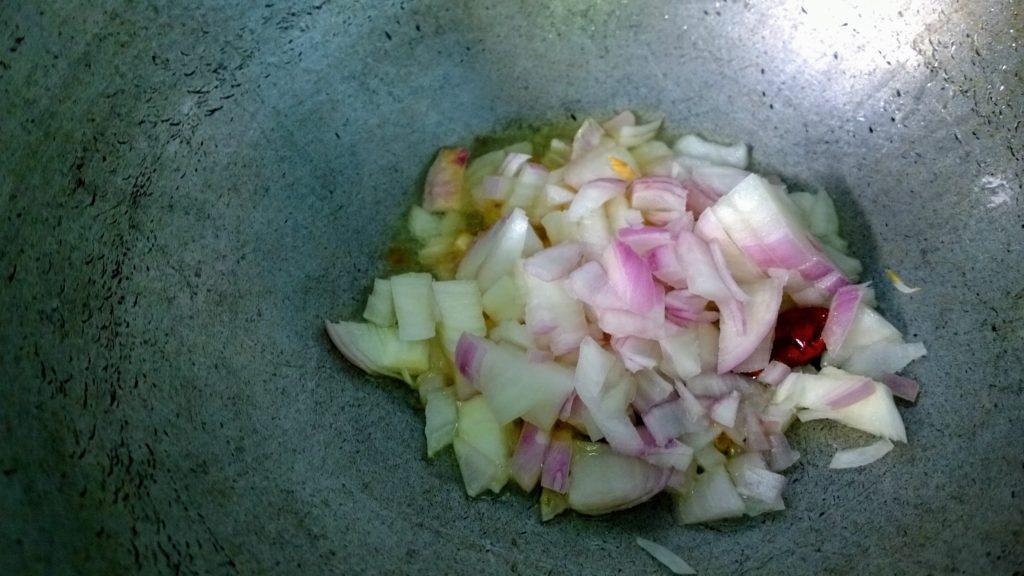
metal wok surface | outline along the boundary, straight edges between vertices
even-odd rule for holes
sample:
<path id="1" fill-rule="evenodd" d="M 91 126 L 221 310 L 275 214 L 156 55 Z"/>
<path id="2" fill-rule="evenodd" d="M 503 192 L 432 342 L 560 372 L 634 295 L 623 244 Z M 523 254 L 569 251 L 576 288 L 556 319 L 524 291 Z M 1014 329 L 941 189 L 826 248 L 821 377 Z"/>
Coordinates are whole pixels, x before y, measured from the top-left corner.
<path id="1" fill-rule="evenodd" d="M 0 572 L 5 574 L 242 573 L 629 574 L 660 569 L 632 541 L 642 535 L 677 550 L 702 573 L 1010 574 L 1024 566 L 1024 402 L 1021 385 L 1024 312 L 1024 212 L 1021 199 L 1022 9 L 1018 2 L 639 2 L 351 1 L 142 3 L 104 0 L 93 2 L 7 2 L 0 5 L 0 381 Z M 828 457 L 857 438 L 827 425 L 806 425 L 795 441 L 805 458 L 791 471 L 785 513 L 709 527 L 675 527 L 665 499 L 603 518 L 566 515 L 542 526 L 534 500 L 511 490 L 496 498 L 466 499 L 451 455 L 425 460 L 421 417 L 402 386 L 369 380 L 330 350 L 321 320 L 357 315 L 401 215 L 414 195 L 413 185 L 438 146 L 464 143 L 516 121 L 543 122 L 628 108 L 666 113 L 668 125 L 716 138 L 750 142 L 757 165 L 784 175 L 793 186 L 831 191 L 841 212 L 845 234 L 877 287 L 881 310 L 911 338 L 924 340 L 930 353 L 909 370 L 924 386 L 918 405 L 902 408 L 911 443 L 864 470 L 829 471 Z M 886 267 L 923 291 L 903 296 L 885 281 Z"/>

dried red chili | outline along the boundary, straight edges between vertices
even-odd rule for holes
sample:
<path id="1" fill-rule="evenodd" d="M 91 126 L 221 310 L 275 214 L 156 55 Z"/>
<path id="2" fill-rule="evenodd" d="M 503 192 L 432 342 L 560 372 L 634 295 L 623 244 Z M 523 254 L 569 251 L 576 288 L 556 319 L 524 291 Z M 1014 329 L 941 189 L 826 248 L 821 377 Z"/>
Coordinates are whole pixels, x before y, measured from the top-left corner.
<path id="1" fill-rule="evenodd" d="M 792 367 L 808 364 L 821 356 L 825 349 L 825 343 L 821 336 L 828 314 L 828 309 L 823 307 L 802 307 L 787 310 L 779 314 L 775 330 L 771 358 Z"/>

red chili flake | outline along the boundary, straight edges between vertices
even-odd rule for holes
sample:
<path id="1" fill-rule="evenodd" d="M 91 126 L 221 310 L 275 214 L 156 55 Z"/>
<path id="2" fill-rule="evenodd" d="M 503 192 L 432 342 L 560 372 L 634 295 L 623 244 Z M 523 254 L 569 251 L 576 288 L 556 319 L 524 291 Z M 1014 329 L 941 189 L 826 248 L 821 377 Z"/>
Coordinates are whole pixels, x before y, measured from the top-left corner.
<path id="1" fill-rule="evenodd" d="M 774 336 L 771 358 L 792 367 L 804 365 L 809 363 L 820 357 L 825 350 L 825 343 L 821 337 L 822 331 L 828 316 L 828 309 L 823 307 L 804 307 L 788 309 L 780 314 L 777 321 Z"/>

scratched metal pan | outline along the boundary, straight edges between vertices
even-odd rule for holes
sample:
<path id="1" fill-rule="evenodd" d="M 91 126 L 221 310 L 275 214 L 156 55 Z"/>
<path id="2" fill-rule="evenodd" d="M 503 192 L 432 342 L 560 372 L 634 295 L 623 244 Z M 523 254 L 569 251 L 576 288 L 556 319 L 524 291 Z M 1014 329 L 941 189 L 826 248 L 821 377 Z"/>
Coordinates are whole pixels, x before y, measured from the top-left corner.
<path id="1" fill-rule="evenodd" d="M 0 574 L 234 573 L 247 574 L 375 573 L 502 574 L 656 573 L 658 566 L 633 543 L 642 535 L 675 549 L 703 573 L 1010 574 L 1024 566 L 1024 364 L 1024 213 L 1021 200 L 1023 16 L 1018 2 L 671 2 L 327 1 L 27 2 L 0 3 L 0 422 Z M 794 441 L 805 457 L 790 473 L 786 512 L 709 527 L 675 527 L 666 498 L 604 518 L 567 515 L 541 525 L 535 500 L 514 492 L 474 501 L 464 495 L 452 456 L 426 460 L 421 417 L 403 386 L 370 380 L 339 358 L 322 332 L 322 319 L 356 316 L 419 177 L 439 146 L 461 144 L 519 121 L 543 122 L 627 108 L 665 112 L 669 125 L 722 140 L 750 142 L 757 164 L 806 189 L 827 189 L 835 196 L 846 235 L 876 286 L 882 311 L 930 352 L 909 371 L 924 387 L 918 405 L 902 408 L 911 443 L 866 469 L 830 471 L 829 455 L 858 439 L 825 424 L 801 426 Z M 899 294 L 884 277 L 890 267 L 922 291 Z"/>

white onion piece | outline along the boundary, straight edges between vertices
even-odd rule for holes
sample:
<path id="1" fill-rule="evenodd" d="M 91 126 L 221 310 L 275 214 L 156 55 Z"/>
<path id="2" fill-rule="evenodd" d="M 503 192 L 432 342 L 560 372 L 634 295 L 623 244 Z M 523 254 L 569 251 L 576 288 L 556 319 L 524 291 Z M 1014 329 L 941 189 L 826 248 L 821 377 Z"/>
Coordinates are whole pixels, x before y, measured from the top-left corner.
<path id="1" fill-rule="evenodd" d="M 676 438 L 685 433 L 695 431 L 688 419 L 681 400 L 677 399 L 651 407 L 640 415 L 655 444 L 659 446 L 664 446 L 671 440 Z"/>
<path id="2" fill-rule="evenodd" d="M 387 327 L 395 325 L 396 321 L 392 294 L 389 280 L 377 278 L 374 282 L 374 287 L 369 297 L 363 314 L 363 318 L 372 323 L 382 327 Z"/>
<path id="3" fill-rule="evenodd" d="M 667 292 L 665 298 L 665 308 L 666 320 L 682 326 L 694 323 L 709 323 L 719 319 L 719 313 L 707 310 L 710 300 L 692 293 L 684 289 Z"/>
<path id="4" fill-rule="evenodd" d="M 644 177 L 633 180 L 630 186 L 630 203 L 632 207 L 642 211 L 666 211 L 675 212 L 680 214 L 686 210 L 686 191 L 676 179 L 663 177 Z"/>
<path id="5" fill-rule="evenodd" d="M 636 543 L 658 561 L 669 569 L 673 574 L 682 575 L 691 575 L 696 574 L 698 572 L 680 557 L 663 546 L 652 541 L 638 537 Z"/>
<path id="6" fill-rule="evenodd" d="M 728 428 L 733 427 L 736 423 L 741 397 L 739 391 L 733 391 L 723 398 L 716 401 L 711 407 L 709 413 L 711 419 Z"/>
<path id="7" fill-rule="evenodd" d="M 391 286 L 399 337 L 404 340 L 411 341 L 427 340 L 435 336 L 434 296 L 432 290 L 433 279 L 430 274 L 422 273 L 407 273 L 391 277 Z"/>
<path id="8" fill-rule="evenodd" d="M 487 340 L 464 333 L 456 349 L 455 364 L 460 373 L 482 392 L 499 423 L 505 424 L 520 417 L 542 429 L 549 430 L 557 418 L 565 401 L 573 390 L 573 374 L 571 370 L 555 362 L 530 362 L 526 353 L 504 346 L 497 345 Z"/>
<path id="9" fill-rule="evenodd" d="M 548 179 L 548 170 L 541 165 L 528 161 L 521 169 L 513 184 L 511 192 L 502 208 L 502 215 L 508 215 L 514 208 L 531 209 L 545 187 Z"/>
<path id="10" fill-rule="evenodd" d="M 919 384 L 915 381 L 909 378 L 894 374 L 883 374 L 879 380 L 889 388 L 895 396 L 911 402 L 915 402 L 920 390 Z"/>
<path id="11" fill-rule="evenodd" d="M 866 290 L 866 285 L 848 285 L 837 290 L 831 301 L 827 318 L 822 333 L 822 337 L 830 354 L 834 357 L 839 354 L 855 319 Z"/>
<path id="12" fill-rule="evenodd" d="M 541 485 L 544 489 L 553 491 L 564 495 L 568 488 L 573 449 L 572 435 L 563 429 L 557 429 L 550 439 L 550 443 L 544 455 L 543 466 L 541 473 Z"/>
<path id="13" fill-rule="evenodd" d="M 470 154 L 469 150 L 465 148 L 442 148 L 428 171 L 425 181 L 423 200 L 423 207 L 430 212 L 439 211 L 457 210 L 461 207 L 463 200 L 463 184 L 465 167 Z"/>
<path id="14" fill-rule="evenodd" d="M 772 360 L 757 377 L 758 381 L 770 386 L 776 386 L 782 382 L 791 372 L 791 368 L 787 365 L 781 362 Z"/>
<path id="15" fill-rule="evenodd" d="M 508 480 L 508 440 L 504 428 L 496 419 L 487 402 L 480 396 L 460 403 L 458 410 L 458 419 L 457 434 L 453 442 L 455 453 L 467 492 L 472 497 L 488 489 L 497 494 Z"/>
<path id="16" fill-rule="evenodd" d="M 632 399 L 635 389 L 635 383 L 631 378 L 625 377 L 625 369 L 616 370 L 617 359 L 588 336 L 581 342 L 578 361 L 574 378 L 574 386 L 579 399 L 585 404 L 598 427 L 611 445 L 617 452 L 625 454 L 638 454 L 642 452 L 643 444 L 627 413 L 627 408 Z"/>
<path id="17" fill-rule="evenodd" d="M 661 339 L 659 343 L 664 364 L 662 368 L 668 375 L 678 378 L 686 379 L 695 376 L 701 372 L 701 362 L 697 328 L 683 328 L 674 334 Z"/>
<path id="18" fill-rule="evenodd" d="M 604 178 L 586 182 L 579 190 L 570 204 L 567 213 L 569 221 L 578 222 L 613 198 L 625 194 L 627 184 L 624 180 L 613 178 Z"/>
<path id="19" fill-rule="evenodd" d="M 630 148 L 643 144 L 651 140 L 656 134 L 663 120 L 659 119 L 640 125 L 627 125 L 620 128 L 616 136 L 617 142 L 622 146 Z"/>
<path id="20" fill-rule="evenodd" d="M 846 425 L 879 436 L 906 443 L 906 434 L 902 419 L 893 401 L 892 392 L 882 384 L 868 380 L 874 391 L 865 398 L 844 408 L 832 409 L 829 405 L 830 401 L 853 385 L 864 381 L 864 377 L 847 373 L 833 367 L 825 367 L 817 374 L 792 373 L 776 388 L 772 403 L 806 409 L 796 415 L 803 421 L 821 418 L 832 419 Z"/>
<path id="21" fill-rule="evenodd" d="M 525 314 L 526 324 L 538 342 L 543 340 L 554 355 L 561 355 L 574 351 L 588 332 L 587 323 L 582 303 L 568 294 L 563 280 L 557 280 L 549 283 L 525 273 L 523 279 L 525 302 Z"/>
<path id="22" fill-rule="evenodd" d="M 754 516 L 768 512 L 777 511 L 785 509 L 782 496 L 786 483 L 785 477 L 767 469 L 766 465 L 761 455 L 755 452 L 749 452 L 730 459 L 726 467 L 737 491 L 745 502 L 747 515 Z"/>
<path id="23" fill-rule="evenodd" d="M 733 484 L 730 476 L 723 466 L 719 465 L 708 468 L 698 476 L 691 493 L 684 497 L 674 497 L 676 519 L 683 524 L 701 523 L 743 516 L 746 510 L 745 504 Z"/>
<path id="24" fill-rule="evenodd" d="M 592 119 L 587 117 L 581 124 L 575 135 L 572 143 L 570 159 L 577 160 L 599 146 L 606 137 L 606 133 L 602 126 Z"/>
<path id="25" fill-rule="evenodd" d="M 872 463 L 883 457 L 887 454 L 894 448 L 894 444 L 887 438 L 882 438 L 874 443 L 863 447 L 854 448 L 837 451 L 829 464 L 829 468 L 840 469 L 859 467 Z"/>
<path id="26" fill-rule="evenodd" d="M 454 391 L 448 388 L 435 388 L 426 394 L 424 411 L 425 417 L 424 433 L 426 440 L 428 457 L 431 457 L 443 448 L 451 444 L 455 438 L 458 420 L 458 412 L 456 399 Z"/>
<path id="27" fill-rule="evenodd" d="M 823 402 L 828 410 L 835 410 L 847 407 L 857 403 L 871 396 L 875 391 L 875 385 L 869 378 L 864 378 L 863 380 L 847 383 L 844 387 L 837 390 Z"/>
<path id="28" fill-rule="evenodd" d="M 640 256 L 644 256 L 652 250 L 660 246 L 670 245 L 673 241 L 670 231 L 663 228 L 647 226 L 639 226 L 620 229 L 617 234 L 619 240 L 626 244 Z"/>
<path id="29" fill-rule="evenodd" d="M 564 180 L 568 185 L 578 190 L 587 183 L 595 180 L 620 178 L 621 174 L 614 168 L 614 163 L 620 163 L 635 175 L 639 169 L 635 161 L 627 150 L 613 142 L 599 144 L 600 145 L 577 158 L 573 158 L 565 167 Z"/>
<path id="30" fill-rule="evenodd" d="M 670 166 L 674 161 L 674 154 L 668 145 L 658 140 L 651 140 L 630 149 L 631 153 L 634 157 L 641 170 L 642 174 L 650 176 L 665 176 L 672 177 Z"/>
<path id="31" fill-rule="evenodd" d="M 663 283 L 675 288 L 681 288 L 686 286 L 687 280 L 686 272 L 683 268 L 676 254 L 676 249 L 674 245 L 664 245 L 653 248 L 646 257 L 653 275 Z"/>
<path id="32" fill-rule="evenodd" d="M 602 261 L 610 285 L 621 298 L 626 310 L 639 314 L 643 314 L 650 311 L 661 302 L 663 303 L 663 290 L 656 283 L 646 262 L 626 244 L 615 239 L 605 250 Z"/>
<path id="33" fill-rule="evenodd" d="M 485 314 L 495 322 L 518 321 L 524 318 L 525 306 L 519 286 L 512 275 L 506 275 L 494 283 L 482 296 L 482 304 Z"/>
<path id="34" fill-rule="evenodd" d="M 621 112 L 615 116 L 600 125 L 603 130 L 611 137 L 616 138 L 621 129 L 628 126 L 634 126 L 636 123 L 636 118 L 633 112 L 627 110 Z"/>
<path id="35" fill-rule="evenodd" d="M 529 423 L 524 423 L 522 427 L 516 448 L 509 465 L 509 475 L 523 490 L 529 492 L 536 486 L 539 480 L 546 453 L 551 439 L 549 433 Z"/>
<path id="36" fill-rule="evenodd" d="M 745 284 L 744 289 L 749 297 L 748 301 L 742 304 L 744 325 L 738 325 L 731 315 L 726 314 L 721 317 L 717 371 L 723 374 L 735 368 L 750 356 L 774 329 L 782 299 L 783 287 L 781 282 L 773 277 Z"/>
<path id="37" fill-rule="evenodd" d="M 850 283 L 820 249 L 803 223 L 799 210 L 781 188 L 772 185 L 759 175 L 751 174 L 711 207 L 723 228 L 740 249 L 764 271 L 774 267 L 799 273 L 790 277 L 792 286 L 787 286 L 793 292 L 812 288 L 820 294 L 816 297 L 807 296 L 808 303 L 822 303 L 841 286 Z M 827 279 L 825 286 L 814 285 L 815 281 Z"/>
<path id="38" fill-rule="evenodd" d="M 736 244 L 729 236 L 715 215 L 714 211 L 707 210 L 702 212 L 693 227 L 693 232 L 708 244 L 715 243 L 721 251 L 727 267 L 733 278 L 738 282 L 746 282 L 764 278 L 765 274 Z"/>
<path id="39" fill-rule="evenodd" d="M 639 371 L 635 374 L 636 390 L 632 404 L 639 412 L 644 412 L 657 405 L 670 399 L 675 391 L 674 386 L 653 370 L 646 369 Z"/>
<path id="40" fill-rule="evenodd" d="M 924 356 L 927 351 L 924 345 L 920 343 L 910 343 L 882 341 L 853 351 L 848 358 L 841 366 L 844 370 L 874 378 L 880 378 L 884 375 L 900 371 L 911 362 Z"/>
<path id="41" fill-rule="evenodd" d="M 741 169 L 746 168 L 749 158 L 748 146 L 743 143 L 728 145 L 714 143 L 693 134 L 688 134 L 677 140 L 674 146 L 675 150 L 685 156 L 705 161 L 710 164 L 730 166 Z"/>
<path id="42" fill-rule="evenodd" d="M 671 470 L 654 466 L 637 457 L 627 456 L 613 451 L 608 445 L 576 441 L 574 445 L 568 491 L 569 507 L 582 514 L 597 515 L 631 507 L 648 500 L 666 487 Z"/>
<path id="43" fill-rule="evenodd" d="M 450 359 L 454 357 L 454 351 L 461 334 L 465 332 L 478 336 L 485 336 L 487 332 L 483 310 L 482 299 L 478 285 L 475 281 L 459 280 L 435 281 L 433 285 L 434 304 L 440 326 L 442 344 Z"/>
<path id="44" fill-rule="evenodd" d="M 529 162 L 531 155 L 527 153 L 518 153 L 514 152 L 507 155 L 504 159 L 499 169 L 500 175 L 506 178 L 512 178 Z"/>
<path id="45" fill-rule="evenodd" d="M 799 452 L 792 449 L 785 435 L 781 433 L 773 434 L 768 437 L 770 446 L 769 455 L 769 461 L 770 469 L 777 472 L 787 469 L 799 460 L 800 456 Z"/>
<path id="46" fill-rule="evenodd" d="M 671 439 L 666 442 L 664 446 L 646 446 L 641 457 L 644 461 L 662 468 L 669 468 L 676 472 L 688 470 L 693 459 L 693 449 L 675 439 Z"/>
<path id="47" fill-rule="evenodd" d="M 531 230 L 529 222 L 525 212 L 517 208 L 510 214 L 502 219 L 500 227 L 496 226 L 498 232 L 494 238 L 487 253 L 476 274 L 476 279 L 479 283 L 481 290 L 485 291 L 502 277 L 513 272 L 525 248 L 528 234 Z M 468 279 L 461 274 L 462 268 L 461 263 L 456 279 Z"/>
<path id="48" fill-rule="evenodd" d="M 429 366 L 429 346 L 427 341 L 410 341 L 401 339 L 397 328 L 376 326 L 372 324 L 349 322 L 332 323 L 327 320 L 325 327 L 330 339 L 339 351 L 352 363 L 367 373 L 402 378 L 404 374 L 418 374 L 426 371 Z"/>
<path id="49" fill-rule="evenodd" d="M 657 367 L 661 357 L 661 353 L 658 342 L 636 337 L 628 336 L 611 339 L 611 345 L 613 349 L 619 356 L 627 370 L 634 373 L 644 370 L 648 370 Z"/>

